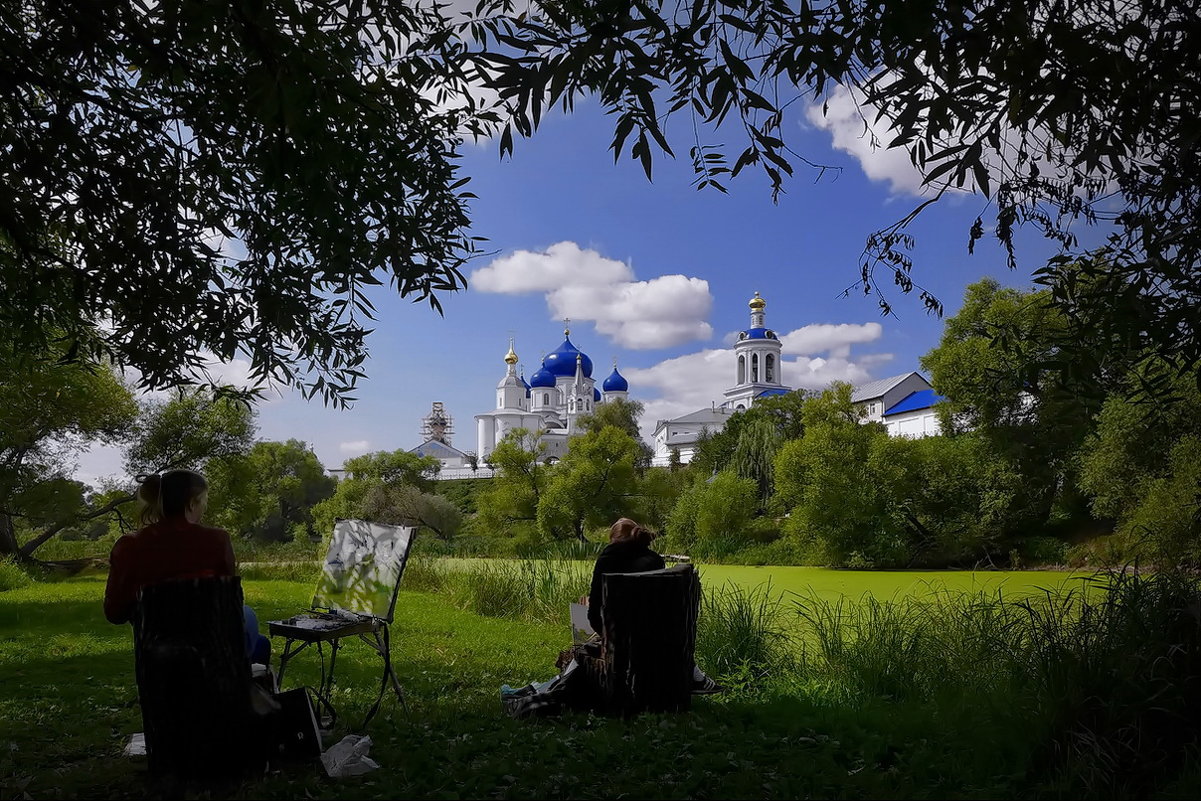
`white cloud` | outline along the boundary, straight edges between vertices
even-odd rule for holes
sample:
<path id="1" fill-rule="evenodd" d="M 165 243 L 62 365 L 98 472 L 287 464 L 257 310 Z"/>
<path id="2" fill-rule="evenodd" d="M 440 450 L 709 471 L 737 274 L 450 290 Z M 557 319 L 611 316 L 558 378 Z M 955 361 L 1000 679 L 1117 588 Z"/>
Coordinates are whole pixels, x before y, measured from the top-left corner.
<path id="1" fill-rule="evenodd" d="M 706 280 L 675 274 L 638 282 L 629 264 L 605 257 L 591 249 L 582 249 L 574 242 L 565 241 L 553 245 L 541 252 L 522 250 L 498 259 L 473 273 L 471 282 L 478 291 L 507 294 L 544 293 L 552 318 L 595 322 L 597 331 L 617 344 L 630 349 L 649 349 L 669 347 L 692 341 L 709 339 L 713 332 L 707 320 L 712 308 L 713 299 Z"/>
<path id="2" fill-rule="evenodd" d="M 887 148 L 887 144 L 896 135 L 889 130 L 889 120 L 883 117 L 879 123 L 870 123 L 877 118 L 877 108 L 864 103 L 860 92 L 839 85 L 825 102 L 826 114 L 821 104 L 810 105 L 805 115 L 812 125 L 831 134 L 834 147 L 853 156 L 859 163 L 867 177 L 874 181 L 887 181 L 893 194 L 923 195 L 931 191 L 929 187 L 924 187 L 922 174 L 914 167 L 905 148 Z"/>
<path id="3" fill-rule="evenodd" d="M 634 277 L 632 269 L 624 262 L 603 257 L 595 250 L 580 248 L 575 242 L 565 241 L 552 245 L 543 252 L 519 250 L 508 256 L 499 258 L 472 274 L 471 281 L 475 288 L 483 292 L 507 294 L 522 294 L 534 292 L 549 292 L 566 287 L 600 286 L 631 281 Z"/>
<path id="4" fill-rule="evenodd" d="M 369 451 L 371 444 L 369 440 L 358 440 L 354 441 L 344 441 L 339 444 L 339 451 L 343 454 L 351 457 L 363 454 Z"/>
<path id="5" fill-rule="evenodd" d="M 705 350 L 665 360 L 649 368 L 622 368 L 634 395 L 645 403 L 645 412 L 642 423 L 644 437 L 650 439 L 657 420 L 673 418 L 724 401 L 724 391 L 735 383 L 735 352 L 732 347 Z M 794 388 L 821 389 L 838 380 L 858 384 L 871 380 L 873 371 L 893 358 L 889 352 L 851 357 L 851 345 L 873 342 L 882 335 L 882 327 L 876 323 L 862 324 L 827 324 L 804 326 L 781 336 L 782 353 L 796 358 L 781 358 L 781 381 Z M 648 394 L 659 395 L 644 401 Z"/>
<path id="6" fill-rule="evenodd" d="M 863 324 L 811 324 L 795 330 L 781 337 L 782 350 L 784 354 L 811 354 L 825 352 L 844 357 L 848 356 L 850 345 L 873 342 L 882 335 L 882 326 L 875 322 Z"/>

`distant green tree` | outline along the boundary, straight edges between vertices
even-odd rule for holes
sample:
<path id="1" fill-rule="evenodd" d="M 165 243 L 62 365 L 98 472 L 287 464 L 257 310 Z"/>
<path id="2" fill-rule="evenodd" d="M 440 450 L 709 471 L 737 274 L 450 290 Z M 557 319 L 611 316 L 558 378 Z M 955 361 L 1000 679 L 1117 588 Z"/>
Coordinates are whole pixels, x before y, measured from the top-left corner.
<path id="1" fill-rule="evenodd" d="M 663 532 L 667 525 L 668 518 L 676 504 L 680 495 L 691 482 L 691 477 L 686 467 L 674 471 L 669 468 L 653 467 L 645 471 L 636 483 L 634 493 L 637 511 L 626 515 L 633 517 L 646 526 L 658 532 Z"/>
<path id="2" fill-rule="evenodd" d="M 438 494 L 423 492 L 414 486 L 401 484 L 380 484 L 370 488 L 362 502 L 360 517 L 376 522 L 398 525 L 413 524 L 422 526 L 433 532 L 438 539 L 449 540 L 459 531 L 463 521 L 463 515 L 457 506 L 448 499 Z"/>
<path id="3" fill-rule="evenodd" d="M 733 469 L 739 476 L 753 480 L 758 488 L 759 506 L 765 507 L 772 493 L 772 477 L 774 456 L 783 442 L 800 437 L 804 431 L 803 408 L 809 393 L 800 390 L 757 400 L 749 409 L 737 411 L 730 416 L 722 430 L 699 442 L 692 462 L 700 472 L 711 475 L 722 470 Z"/>
<path id="4" fill-rule="evenodd" d="M 582 542 L 586 540 L 586 527 L 606 525 L 620 517 L 629 515 L 634 502 L 636 479 L 636 465 L 640 455 L 639 443 L 624 430 L 610 425 L 570 439 L 566 455 L 553 469 L 545 492 L 539 500 L 537 514 L 538 528 L 544 535 L 553 539 L 572 537 Z"/>
<path id="5" fill-rule="evenodd" d="M 169 399 L 144 399 L 130 435 L 130 443 L 124 454 L 125 469 L 130 475 L 147 474 L 180 468 L 203 470 L 213 461 L 242 456 L 250 450 L 256 429 L 255 412 L 248 403 L 228 397 L 219 397 L 204 389 L 183 389 L 175 391 Z"/>
<path id="6" fill-rule="evenodd" d="M 580 418 L 578 422 L 581 429 L 586 432 L 597 432 L 608 426 L 614 427 L 624 432 L 637 443 L 639 450 L 636 466 L 641 472 L 649 467 L 654 451 L 642 438 L 639 422 L 646 408 L 642 402 L 617 398 L 595 406 L 593 412 Z"/>
<path id="7" fill-rule="evenodd" d="M 1128 400 L 1129 390 L 1108 397 L 1097 419 L 1096 430 L 1086 439 L 1079 453 L 1080 484 L 1089 495 L 1094 513 L 1115 522 L 1117 531 L 1132 545 L 1132 556 L 1140 552 L 1155 559 L 1196 560 L 1201 554 L 1201 530 L 1196 515 L 1201 486 L 1193 483 L 1196 472 L 1189 460 L 1198 457 L 1197 442 L 1201 440 L 1201 393 L 1192 379 L 1173 377 L 1170 390 L 1171 402 L 1133 403 Z M 1132 384 L 1140 383 L 1147 377 L 1133 375 L 1127 380 Z"/>
<path id="8" fill-rule="evenodd" d="M 433 492 L 434 478 L 440 466 L 437 459 L 410 453 L 404 450 L 374 452 L 351 458 L 344 463 L 345 476 L 338 481 L 332 496 L 314 506 L 312 510 L 313 523 L 316 531 L 324 537 L 331 535 L 336 519 L 366 519 L 368 498 L 378 488 L 412 487 L 418 492 L 427 494 Z M 384 504 L 376 503 L 376 510 L 384 508 Z"/>
<path id="9" fill-rule="evenodd" d="M 478 499 L 479 520 L 484 530 L 494 534 L 536 536 L 538 508 L 549 479 L 549 468 L 544 462 L 546 446 L 541 437 L 543 432 L 518 428 L 509 430 L 488 456 L 488 461 L 496 473 Z"/>
<path id="10" fill-rule="evenodd" d="M 946 320 L 940 343 L 920 360 L 937 392 L 947 399 L 937 407 L 944 432 L 972 431 L 985 438 L 1025 476 L 1024 525 L 1033 530 L 1041 529 L 1057 514 L 1087 520 L 1088 512 L 1077 481 L 1077 452 L 1091 429 L 1103 395 L 1102 376 L 1094 376 L 1093 392 L 1084 393 L 1063 386 L 1060 373 L 1044 366 L 1052 359 L 1068 323 L 1064 314 L 1049 303 L 1049 291 L 1022 291 L 1004 288 L 991 278 L 968 286 L 960 312 Z M 998 348 L 996 340 L 1003 335 L 1008 346 Z"/>
<path id="11" fill-rule="evenodd" d="M 689 550 L 698 548 L 709 553 L 730 551 L 748 543 L 747 529 L 758 508 L 757 486 L 753 480 L 741 478 L 730 469 L 707 478 L 699 479 L 681 493 L 667 520 L 668 541 L 673 549 Z"/>
<path id="12" fill-rule="evenodd" d="M 245 455 L 218 461 L 208 472 L 213 523 L 243 536 L 270 541 L 288 541 L 298 537 L 316 539 L 311 510 L 315 505 L 332 496 L 337 482 L 325 473 L 323 465 L 306 443 L 295 439 L 284 442 L 258 441 Z"/>
<path id="13" fill-rule="evenodd" d="M 862 559 L 872 563 L 895 563 L 905 557 L 900 545 L 898 527 L 892 526 L 886 496 L 869 467 L 872 443 L 888 437 L 880 423 L 859 424 L 859 413 L 851 403 L 848 385 L 829 389 L 805 405 L 805 436 L 785 443 L 775 457 L 775 486 L 790 514 L 784 529 L 806 553 L 836 567 Z"/>
<path id="14" fill-rule="evenodd" d="M 18 527 L 25 531 L 56 532 L 78 520 L 107 514 L 106 503 L 94 509 L 84 502 L 85 490 L 71 479 L 76 454 L 91 443 L 117 444 L 126 437 L 138 410 L 132 395 L 114 371 L 107 365 L 35 360 L 14 349 L 13 342 L 0 342 L 0 488 L 0 555 L 30 556 L 40 543 L 21 545 L 18 541 Z"/>

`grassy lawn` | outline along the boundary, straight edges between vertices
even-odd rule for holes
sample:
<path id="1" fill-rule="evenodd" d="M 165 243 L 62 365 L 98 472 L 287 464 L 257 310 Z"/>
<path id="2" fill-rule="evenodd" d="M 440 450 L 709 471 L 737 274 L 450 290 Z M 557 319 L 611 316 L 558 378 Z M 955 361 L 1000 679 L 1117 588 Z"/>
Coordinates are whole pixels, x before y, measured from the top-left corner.
<path id="1" fill-rule="evenodd" d="M 931 571 L 879 571 L 837 570 L 819 567 L 795 566 L 751 566 L 696 563 L 705 587 L 716 588 L 730 582 L 749 589 L 770 583 L 773 592 L 813 595 L 827 600 L 842 596 L 856 600 L 867 594 L 882 600 L 907 595 L 924 595 L 933 590 L 994 593 L 1001 589 L 1006 596 L 1037 595 L 1047 590 L 1056 591 L 1080 586 L 1085 574 L 1066 571 L 973 571 L 953 570 Z M 497 559 L 449 559 L 439 560 L 461 571 L 476 563 L 517 561 Z"/>
<path id="2" fill-rule="evenodd" d="M 994 797 L 1030 794 L 1026 778 L 1044 722 L 1034 711 L 995 695 L 973 703 L 853 697 L 798 673 L 768 683 L 756 691 L 698 700 L 686 715 L 646 716 L 630 722 L 577 715 L 542 721 L 512 721 L 501 713 L 498 688 L 551 676 L 555 655 L 569 637 L 565 626 L 483 617 L 461 610 L 445 595 L 401 592 L 393 640 L 399 674 L 409 697 L 410 715 L 389 700 L 371 726 L 372 753 L 382 769 L 357 779 L 328 780 L 319 765 L 287 764 L 230 792 L 238 798 L 602 798 L 798 798 Z M 108 624 L 102 616 L 103 577 L 88 577 L 0 592 L 0 798 L 142 798 L 153 791 L 141 765 L 120 755 L 126 738 L 142 728 L 134 684 L 131 629 Z M 867 590 L 884 597 L 918 588 L 931 576 L 969 588 L 1004 580 L 1011 589 L 1054 585 L 1063 577 L 1053 574 L 853 573 L 796 568 L 705 567 L 707 583 L 728 579 L 758 585 L 770 575 L 775 588 L 858 595 Z M 378 658 L 358 643 L 346 646 L 339 664 L 340 737 L 365 713 L 378 677 Z M 293 614 L 309 603 L 310 582 L 247 580 L 246 597 L 264 621 Z M 315 661 L 301 657 L 289 667 L 288 686 L 318 683 Z"/>

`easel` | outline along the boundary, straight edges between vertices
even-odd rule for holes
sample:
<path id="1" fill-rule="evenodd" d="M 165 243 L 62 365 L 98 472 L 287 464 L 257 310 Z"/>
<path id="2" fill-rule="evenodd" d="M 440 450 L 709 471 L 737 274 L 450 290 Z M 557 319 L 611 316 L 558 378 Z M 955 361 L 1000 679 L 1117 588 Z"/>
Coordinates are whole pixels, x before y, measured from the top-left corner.
<path id="1" fill-rule="evenodd" d="M 415 532 L 412 527 L 387 526 L 350 520 L 338 520 L 313 605 L 316 612 L 269 623 L 269 635 L 285 637 L 285 644 L 280 659 L 278 682 L 282 686 L 288 664 L 297 655 L 312 645 L 316 645 L 321 671 L 321 677 L 316 696 L 322 729 L 332 729 L 338 717 L 332 698 L 338 652 L 344 639 L 358 637 L 382 658 L 383 666 L 378 693 L 361 726 L 364 730 L 380 708 L 389 683 L 407 714 L 408 708 L 404 693 L 392 663 L 390 629 L 400 582 Z M 397 560 L 366 561 L 366 569 L 373 571 L 371 578 L 378 578 L 377 573 L 396 571 L 389 598 L 365 599 L 362 595 L 341 587 L 340 576 L 345 567 L 342 560 L 349 546 L 370 546 L 379 542 L 393 546 L 388 555 Z M 372 605 L 372 599 L 377 603 L 386 601 L 386 609 L 359 610 Z M 324 643 L 330 643 L 330 657 L 328 673 L 325 662 Z"/>

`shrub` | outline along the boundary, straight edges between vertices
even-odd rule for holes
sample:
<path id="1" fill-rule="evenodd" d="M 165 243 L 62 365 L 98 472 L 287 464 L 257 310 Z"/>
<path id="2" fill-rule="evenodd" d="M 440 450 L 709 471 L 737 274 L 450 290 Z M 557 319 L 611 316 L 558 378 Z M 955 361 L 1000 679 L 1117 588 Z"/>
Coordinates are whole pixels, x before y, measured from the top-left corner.
<path id="1" fill-rule="evenodd" d="M 32 579 L 20 566 L 9 560 L 3 558 L 0 562 L 0 592 L 23 588 L 32 583 Z"/>

